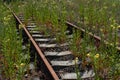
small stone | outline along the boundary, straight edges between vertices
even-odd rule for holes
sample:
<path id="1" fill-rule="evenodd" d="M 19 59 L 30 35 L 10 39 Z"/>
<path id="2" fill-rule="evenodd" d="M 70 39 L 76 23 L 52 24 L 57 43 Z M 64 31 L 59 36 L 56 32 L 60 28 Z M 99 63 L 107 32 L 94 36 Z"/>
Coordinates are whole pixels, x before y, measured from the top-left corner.
<path id="1" fill-rule="evenodd" d="M 25 74 L 24 77 L 27 78 L 28 78 L 28 74 Z"/>
<path id="2" fill-rule="evenodd" d="M 29 65 L 29 69 L 31 70 L 35 69 L 34 63 L 32 61 Z"/>
<path id="3" fill-rule="evenodd" d="M 31 78 L 31 80 L 39 80 L 41 79 L 37 76 L 33 76 L 35 77 Z"/>

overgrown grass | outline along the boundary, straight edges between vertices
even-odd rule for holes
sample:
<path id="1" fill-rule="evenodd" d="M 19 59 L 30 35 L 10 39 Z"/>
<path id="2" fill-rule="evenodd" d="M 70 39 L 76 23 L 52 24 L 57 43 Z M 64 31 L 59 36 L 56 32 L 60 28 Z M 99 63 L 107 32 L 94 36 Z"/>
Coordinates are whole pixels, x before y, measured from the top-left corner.
<path id="1" fill-rule="evenodd" d="M 81 57 L 83 61 L 82 64 L 85 65 L 89 64 L 92 65 L 92 66 L 95 71 L 96 75 L 95 74 L 95 79 L 105 79 L 105 77 L 109 77 L 116 80 L 119 76 L 120 72 L 119 66 L 120 68 L 119 61 L 120 63 L 119 55 L 116 49 L 116 43 L 119 44 L 118 42 L 119 40 L 118 34 L 117 34 L 120 23 L 119 15 L 120 13 L 120 0 L 74 0 L 67 0 L 63 1 L 59 0 L 36 0 L 32 2 L 32 0 L 31 0 L 26 1 L 25 9 L 23 6 L 25 12 L 23 12 L 27 20 L 28 19 L 32 17 L 36 21 L 37 25 L 46 25 L 44 26 L 39 26 L 42 31 L 46 33 L 46 29 L 49 29 L 50 33 L 54 34 L 57 38 L 58 42 L 64 41 L 65 38 L 66 40 L 65 32 L 66 28 L 65 21 L 68 19 L 72 22 L 76 24 L 85 29 L 86 32 L 92 32 L 92 33 L 101 37 L 101 41 L 99 45 L 96 46 L 96 48 L 94 47 L 96 42 L 87 35 L 84 35 L 83 39 L 81 39 L 81 33 L 78 31 L 73 31 L 73 39 L 71 39 L 71 41 L 70 48 L 73 53 L 75 57 Z M 104 44 L 104 40 L 107 40 L 109 46 L 107 46 Z M 86 58 L 90 58 L 91 60 L 91 62 L 86 62 Z M 60 19 L 60 21 L 57 20 Z M 57 33 L 59 34 L 55 35 Z M 89 43 L 90 45 L 90 46 L 88 45 Z M 43 28 L 46 27 L 48 28 Z"/>
<path id="2" fill-rule="evenodd" d="M 0 28 L 0 44 L 2 45 L 1 49 L 3 56 L 3 71 L 4 75 L 1 77 L 5 77 L 6 79 L 13 80 L 21 80 L 23 78 L 24 72 L 28 64 L 29 60 L 29 58 L 25 59 L 24 56 L 24 54 L 22 50 L 22 41 L 21 37 L 18 41 L 18 36 L 16 31 L 15 22 L 13 17 L 11 13 L 12 12 L 10 12 L 1 4 L 0 3 L 2 13 L 3 13 L 1 18 L 0 16 L 0 22 L 1 20 L 0 25 L 1 25 Z M 29 52 L 25 53 L 27 54 L 28 53 L 29 55 Z"/>

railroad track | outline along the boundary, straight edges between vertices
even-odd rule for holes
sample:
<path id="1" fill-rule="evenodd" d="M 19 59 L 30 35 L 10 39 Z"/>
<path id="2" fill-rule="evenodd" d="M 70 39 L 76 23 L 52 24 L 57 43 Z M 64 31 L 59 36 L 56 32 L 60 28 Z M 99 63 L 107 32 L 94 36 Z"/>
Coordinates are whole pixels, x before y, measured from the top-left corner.
<path id="1" fill-rule="evenodd" d="M 42 34 L 39 30 L 36 30 L 36 26 L 37 27 L 35 22 L 31 20 L 29 20 L 28 24 L 24 25 L 23 23 L 24 21 L 24 17 L 21 15 L 17 16 L 16 14 L 12 12 L 16 20 L 16 26 L 19 31 L 18 25 L 21 24 L 23 27 L 24 33 L 25 31 L 26 36 L 23 37 L 23 40 L 29 39 L 32 44 L 34 47 L 36 51 L 38 56 L 40 56 L 37 58 L 41 58 L 38 61 L 39 68 L 46 74 L 47 74 L 47 80 L 75 80 L 77 79 L 77 75 L 75 71 L 75 67 L 76 68 L 75 64 L 79 65 L 79 71 L 82 79 L 91 79 L 93 78 L 95 74 L 93 70 L 92 69 L 83 71 L 81 69 L 80 70 L 82 61 L 79 58 L 77 62 L 78 63 L 76 63 L 73 55 L 69 48 L 69 42 L 63 43 L 58 45 L 56 42 L 56 38 L 55 37 L 50 35 L 46 35 Z M 83 32 L 85 32 L 85 30 L 83 29 L 81 29 L 71 23 L 67 22 L 66 23 L 68 26 L 68 30 L 66 31 L 67 35 L 68 38 L 72 38 L 72 32 L 73 28 L 79 29 Z M 99 38 L 101 37 L 96 36 L 91 33 L 87 33 L 91 36 L 99 43 L 101 39 Z M 120 50 L 119 48 L 116 49 Z M 105 44 L 107 44 L 106 41 Z M 33 54 L 34 56 L 34 53 Z"/>
<path id="2" fill-rule="evenodd" d="M 56 38 L 55 37 L 51 37 L 51 35 L 43 35 L 40 31 L 35 29 L 36 27 L 35 23 L 31 21 L 30 20 L 30 24 L 29 22 L 28 24 L 24 26 L 24 29 L 27 35 L 33 44 L 42 60 L 47 68 L 51 75 L 51 77 L 52 79 L 49 78 L 49 80 L 53 80 L 51 79 L 58 80 L 60 79 L 65 80 L 76 80 L 77 78 L 77 76 L 75 70 L 75 62 L 74 57 L 72 53 L 69 49 L 69 43 L 63 43 L 58 45 L 56 42 Z M 81 78 L 90 78 L 94 76 L 96 74 L 92 71 L 94 70 L 90 70 L 88 71 L 80 72 L 81 74 Z M 14 13 L 14 15 L 19 22 L 19 23 L 23 25 L 22 22 L 23 21 L 24 23 L 23 16 L 19 16 L 17 17 Z M 69 35 L 68 36 L 67 34 L 68 38 L 72 38 L 72 34 L 69 34 L 70 31 L 67 31 Z M 81 64 L 81 60 L 79 60 L 77 64 L 80 66 Z M 41 66 L 41 69 L 43 69 L 43 66 Z M 47 70 L 43 71 L 44 72 Z"/>

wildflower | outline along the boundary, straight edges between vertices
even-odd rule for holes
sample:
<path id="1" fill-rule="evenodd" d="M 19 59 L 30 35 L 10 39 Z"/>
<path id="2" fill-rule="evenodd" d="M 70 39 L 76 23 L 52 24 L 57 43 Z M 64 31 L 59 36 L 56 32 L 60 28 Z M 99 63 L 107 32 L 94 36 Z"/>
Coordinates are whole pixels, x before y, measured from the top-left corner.
<path id="1" fill-rule="evenodd" d="M 115 26 L 112 28 L 115 29 Z"/>
<path id="2" fill-rule="evenodd" d="M 120 25 L 118 25 L 117 28 L 120 29 Z"/>
<path id="3" fill-rule="evenodd" d="M 111 25 L 109 26 L 113 27 L 115 26 Z"/>
<path id="4" fill-rule="evenodd" d="M 95 28 L 95 26 L 92 27 Z"/>
<path id="5" fill-rule="evenodd" d="M 111 25 L 110 24 L 111 28 L 115 29 L 116 27 L 113 25 Z"/>
<path id="6" fill-rule="evenodd" d="M 20 24 L 19 26 L 19 30 L 20 29 L 24 26 Z"/>
<path id="7" fill-rule="evenodd" d="M 100 31 L 103 32 L 103 29 L 101 27 Z"/>
<path id="8" fill-rule="evenodd" d="M 26 64 L 23 63 L 21 63 L 20 66 L 22 67 Z"/>
<path id="9" fill-rule="evenodd" d="M 89 54 L 88 52 L 87 57 L 90 57 L 90 53 Z"/>
<path id="10" fill-rule="evenodd" d="M 98 58 L 99 58 L 99 54 L 97 54 L 93 57 Z"/>

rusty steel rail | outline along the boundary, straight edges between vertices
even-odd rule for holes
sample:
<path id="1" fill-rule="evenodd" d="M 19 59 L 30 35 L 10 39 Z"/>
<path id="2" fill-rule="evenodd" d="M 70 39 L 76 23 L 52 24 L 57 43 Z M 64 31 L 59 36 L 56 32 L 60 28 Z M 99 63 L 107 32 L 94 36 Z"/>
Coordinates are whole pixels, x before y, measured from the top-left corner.
<path id="1" fill-rule="evenodd" d="M 83 29 L 67 21 L 66 20 L 66 24 L 71 26 L 77 29 L 82 31 L 83 32 L 88 34 L 96 40 L 98 41 L 96 42 L 100 42 L 102 39 L 98 36 L 95 35 L 90 32 L 87 32 Z M 107 45 L 113 46 L 111 45 L 110 44 L 108 41 L 104 40 L 102 41 Z M 120 47 L 116 47 L 117 50 L 120 51 Z"/>
<path id="2" fill-rule="evenodd" d="M 43 54 L 41 50 L 31 35 L 28 31 L 25 26 L 15 14 L 14 12 L 13 14 L 19 22 L 22 26 L 23 24 L 23 28 L 31 41 L 39 54 L 43 61 L 47 67 L 49 71 L 54 79 L 55 80 L 59 80 L 58 76 L 57 75 L 53 69 L 50 64 L 46 58 Z"/>
<path id="3" fill-rule="evenodd" d="M 83 31 L 81 32 L 85 32 L 85 30 L 71 23 L 67 21 L 66 23 L 71 26 L 77 29 Z M 89 32 L 87 32 L 89 35 L 100 41 L 101 39 L 101 38 Z"/>
<path id="4" fill-rule="evenodd" d="M 8 7 L 6 6 L 8 5 L 5 5 L 11 12 L 13 15 L 21 25 L 24 25 L 22 26 L 24 30 L 28 36 L 35 48 L 43 61 L 51 74 L 54 80 L 59 80 L 59 78 L 55 72 L 50 64 L 42 52 L 40 48 L 31 35 L 26 28 L 26 27 L 20 20 L 14 12 Z"/>

